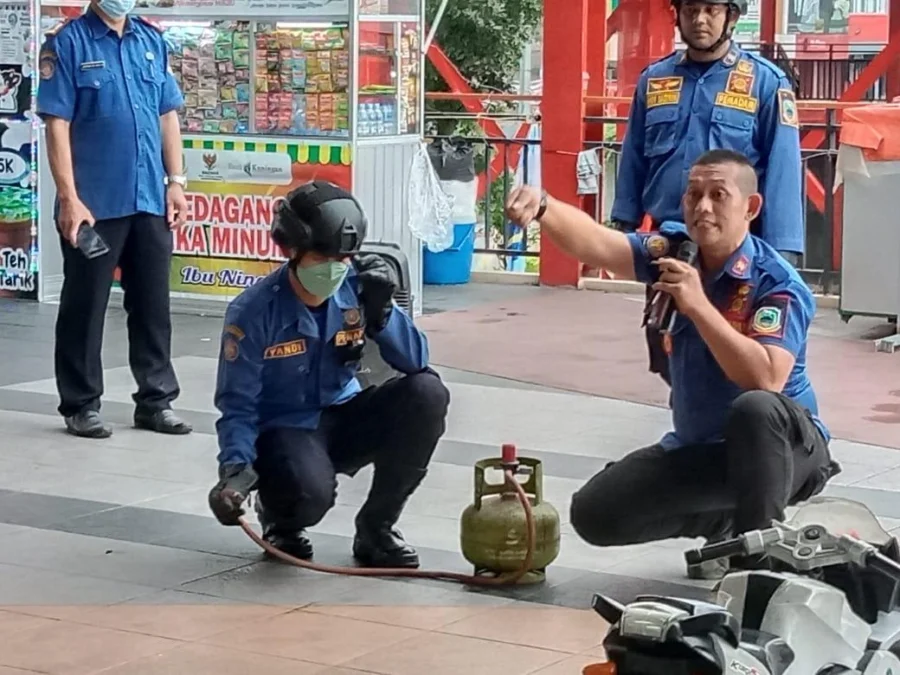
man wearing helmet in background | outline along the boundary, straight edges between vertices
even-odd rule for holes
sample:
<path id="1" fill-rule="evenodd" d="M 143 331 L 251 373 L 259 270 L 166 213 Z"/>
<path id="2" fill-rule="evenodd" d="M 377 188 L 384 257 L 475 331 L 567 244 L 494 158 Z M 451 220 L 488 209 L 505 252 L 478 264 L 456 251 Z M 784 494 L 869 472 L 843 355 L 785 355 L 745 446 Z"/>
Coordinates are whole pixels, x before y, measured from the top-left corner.
<path id="1" fill-rule="evenodd" d="M 278 206 L 271 233 L 289 261 L 235 299 L 227 310 L 220 352 L 215 400 L 222 417 L 217 421 L 219 481 L 209 494 L 210 508 L 223 525 L 235 525 L 250 490 L 258 489 L 256 505 L 266 541 L 293 556 L 309 560 L 314 552 L 305 530 L 319 522 L 335 503 L 338 473 L 350 475 L 373 463 L 374 475 L 368 498 L 357 515 L 353 554 L 361 564 L 373 567 L 418 567 L 418 555 L 394 527 L 408 498 L 420 484 L 445 425 L 450 395 L 438 375 L 429 368 L 427 339 L 393 300 L 395 284 L 388 264 L 377 255 L 359 253 L 368 226 L 364 211 L 352 195 L 331 183 L 316 181 L 295 189 Z M 365 340 L 375 340 L 386 362 L 404 375 L 362 391 L 356 376 Z"/>
<path id="2" fill-rule="evenodd" d="M 636 231 L 646 214 L 656 230 L 663 221 L 682 221 L 682 200 L 687 184 L 688 169 L 699 156 L 710 149 L 728 149 L 746 155 L 756 169 L 763 201 L 762 212 L 750 229 L 784 256 L 796 268 L 805 249 L 804 213 L 798 115 L 794 92 L 784 72 L 761 56 L 743 50 L 731 40 L 738 18 L 747 11 L 747 0 L 673 0 L 679 31 L 686 47 L 649 66 L 640 76 L 633 100 L 623 147 L 611 217 L 619 230 Z M 669 381 L 668 362 L 659 332 L 647 328 L 647 340 L 650 353 L 650 369 Z"/>

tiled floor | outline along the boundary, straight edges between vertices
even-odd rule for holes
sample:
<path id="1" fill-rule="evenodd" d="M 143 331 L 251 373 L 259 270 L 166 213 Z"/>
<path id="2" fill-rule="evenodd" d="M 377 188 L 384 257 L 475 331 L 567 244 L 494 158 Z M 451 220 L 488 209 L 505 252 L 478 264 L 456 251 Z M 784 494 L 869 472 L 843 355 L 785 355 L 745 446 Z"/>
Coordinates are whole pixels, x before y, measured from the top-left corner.
<path id="1" fill-rule="evenodd" d="M 85 607 L 63 619 L 49 617 L 56 613 L 45 607 L 19 607 L 0 609 L 0 673 L 36 672 L 69 675 L 102 673 L 112 675 L 211 673 L 226 675 L 251 672 L 272 674 L 377 673 L 388 675 L 418 675 L 427 671 L 495 674 L 500 668 L 512 674 L 565 672 L 602 659 L 601 643 L 605 627 L 601 619 L 585 611 L 522 604 L 514 608 L 468 607 L 360 607 L 356 613 L 343 606 L 313 604 L 302 608 L 208 605 Z"/>
<path id="2" fill-rule="evenodd" d="M 114 437 L 102 442 L 74 439 L 62 433 L 52 375 L 53 307 L 0 303 L 0 630 L 0 673 L 119 674 L 289 673 L 415 675 L 425 672 L 576 674 L 602 656 L 603 621 L 588 609 L 593 592 L 602 592 L 624 602 L 644 592 L 707 598 L 709 585 L 685 579 L 682 554 L 693 542 L 676 541 L 600 550 L 581 543 L 567 523 L 570 494 L 608 461 L 655 439 L 669 427 L 667 411 L 637 402 L 574 393 L 533 383 L 552 382 L 545 371 L 533 372 L 529 383 L 450 368 L 440 368 L 453 396 L 449 424 L 427 479 L 411 501 L 399 525 L 418 548 L 425 568 L 471 572 L 459 552 L 458 516 L 472 499 L 473 462 L 497 454 L 500 443 L 516 442 L 523 454 L 543 460 L 545 498 L 557 508 L 563 524 L 562 549 L 544 584 L 493 590 L 470 588 L 439 581 L 412 581 L 330 576 L 261 561 L 257 547 L 236 528 L 224 529 L 209 514 L 205 496 L 216 477 L 215 412 L 210 402 L 220 318 L 176 315 L 174 356 L 183 391 L 176 405 L 197 427 L 189 438 L 164 438 L 130 428 L 132 383 L 125 359 L 125 337 L 121 312 L 112 311 L 106 329 L 104 414 L 115 427 Z M 865 501 L 891 530 L 900 526 L 900 452 L 838 439 L 831 448 L 845 468 L 827 493 Z M 368 489 L 371 472 L 363 471 L 355 479 L 341 479 L 338 504 L 312 532 L 318 561 L 349 565 L 353 518 Z M 469 301 L 443 289 L 435 309 L 456 309 Z M 577 360 L 585 349 L 572 344 L 569 357 Z M 511 298 L 525 303 L 529 294 L 520 289 Z M 506 297 L 494 289 L 489 300 Z"/>

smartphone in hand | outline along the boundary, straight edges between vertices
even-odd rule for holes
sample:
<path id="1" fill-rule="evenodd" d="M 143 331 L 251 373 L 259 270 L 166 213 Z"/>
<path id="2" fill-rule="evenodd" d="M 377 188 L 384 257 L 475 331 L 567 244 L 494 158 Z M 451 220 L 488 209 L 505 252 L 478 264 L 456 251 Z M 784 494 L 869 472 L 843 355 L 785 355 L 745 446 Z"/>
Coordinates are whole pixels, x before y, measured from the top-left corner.
<path id="1" fill-rule="evenodd" d="M 92 226 L 86 222 L 82 222 L 78 230 L 76 239 L 77 243 L 77 248 L 89 259 L 93 259 L 109 253 L 109 247 Z"/>

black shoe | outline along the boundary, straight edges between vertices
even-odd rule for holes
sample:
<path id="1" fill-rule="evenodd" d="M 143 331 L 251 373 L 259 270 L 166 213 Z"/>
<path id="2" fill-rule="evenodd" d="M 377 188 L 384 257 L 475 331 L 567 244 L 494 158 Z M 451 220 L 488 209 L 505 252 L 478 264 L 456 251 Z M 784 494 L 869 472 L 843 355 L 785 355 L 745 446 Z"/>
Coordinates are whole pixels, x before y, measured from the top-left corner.
<path id="1" fill-rule="evenodd" d="M 425 477 L 427 470 L 408 466 L 377 467 L 367 499 L 356 517 L 356 533 L 353 544 L 353 554 L 359 563 L 368 567 L 382 567 L 418 568 L 419 560 L 416 550 L 406 543 L 399 531 L 394 528 L 409 497 Z"/>
<path id="2" fill-rule="evenodd" d="M 184 435 L 189 434 L 193 431 L 192 426 L 178 417 L 172 410 L 166 409 L 149 413 L 143 412 L 136 412 L 134 416 L 134 424 L 135 428 L 147 430 L 170 435 Z"/>
<path id="3" fill-rule="evenodd" d="M 301 529 L 293 532 L 280 532 L 276 530 L 272 530 L 264 531 L 263 537 L 265 541 L 274 547 L 296 558 L 303 560 L 311 560 L 313 556 L 313 546 L 305 531 Z M 267 552 L 266 556 L 274 559 L 276 558 Z"/>
<path id="4" fill-rule="evenodd" d="M 112 429 L 104 424 L 98 412 L 91 410 L 87 410 L 64 418 L 67 432 L 78 437 L 98 439 L 109 438 L 112 434 Z"/>
<path id="5" fill-rule="evenodd" d="M 401 533 L 397 529 L 386 526 L 374 527 L 368 527 L 357 521 L 357 532 L 353 542 L 353 554 L 357 561 L 365 567 L 380 568 L 419 568 L 419 558 L 415 549 L 404 541 Z"/>

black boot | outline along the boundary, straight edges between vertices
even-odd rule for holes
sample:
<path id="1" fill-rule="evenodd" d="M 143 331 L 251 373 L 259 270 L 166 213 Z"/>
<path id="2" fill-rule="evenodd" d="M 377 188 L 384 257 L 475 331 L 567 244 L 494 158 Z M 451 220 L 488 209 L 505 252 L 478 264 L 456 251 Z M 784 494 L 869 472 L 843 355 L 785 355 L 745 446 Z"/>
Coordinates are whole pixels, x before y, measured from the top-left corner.
<path id="1" fill-rule="evenodd" d="M 296 558 L 304 560 L 311 560 L 313 556 L 313 546 L 306 533 L 305 529 L 287 526 L 268 517 L 260 499 L 257 496 L 256 509 L 263 532 L 263 539 L 274 547 Z M 267 552 L 266 556 L 272 559 L 276 558 Z"/>
<path id="2" fill-rule="evenodd" d="M 424 478 L 427 472 L 423 469 L 404 467 L 392 468 L 385 471 L 376 469 L 368 498 L 356 517 L 356 534 L 353 544 L 353 555 L 363 566 L 381 568 L 389 567 L 410 568 L 419 568 L 419 558 L 415 549 L 405 542 L 400 532 L 394 527 L 402 512 L 405 503 Z"/>

